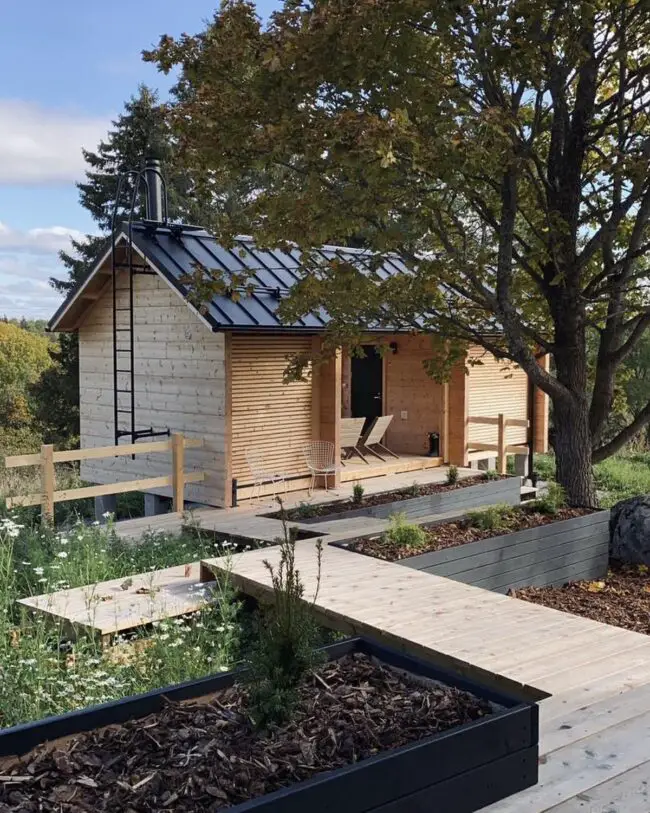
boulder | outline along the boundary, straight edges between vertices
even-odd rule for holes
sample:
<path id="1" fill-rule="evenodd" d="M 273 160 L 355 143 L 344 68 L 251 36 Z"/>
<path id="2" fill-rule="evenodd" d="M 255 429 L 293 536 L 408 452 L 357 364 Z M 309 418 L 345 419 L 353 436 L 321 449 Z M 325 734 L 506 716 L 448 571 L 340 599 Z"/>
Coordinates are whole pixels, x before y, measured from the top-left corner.
<path id="1" fill-rule="evenodd" d="M 610 526 L 610 557 L 626 563 L 650 565 L 650 495 L 641 495 L 618 503 L 611 509 Z"/>

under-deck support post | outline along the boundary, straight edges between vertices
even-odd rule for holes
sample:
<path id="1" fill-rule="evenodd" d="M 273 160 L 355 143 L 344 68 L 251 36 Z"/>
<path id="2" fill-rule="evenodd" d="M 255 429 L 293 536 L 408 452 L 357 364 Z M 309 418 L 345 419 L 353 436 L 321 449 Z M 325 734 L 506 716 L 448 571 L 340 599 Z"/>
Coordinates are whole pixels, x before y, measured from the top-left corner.
<path id="1" fill-rule="evenodd" d="M 334 356 L 321 363 L 319 379 L 320 409 L 320 438 L 313 439 L 333 442 L 335 450 L 335 461 L 340 462 L 342 392 L 342 352 L 338 349 Z M 340 483 L 340 472 L 338 471 L 328 478 L 328 487 L 338 487 Z"/>

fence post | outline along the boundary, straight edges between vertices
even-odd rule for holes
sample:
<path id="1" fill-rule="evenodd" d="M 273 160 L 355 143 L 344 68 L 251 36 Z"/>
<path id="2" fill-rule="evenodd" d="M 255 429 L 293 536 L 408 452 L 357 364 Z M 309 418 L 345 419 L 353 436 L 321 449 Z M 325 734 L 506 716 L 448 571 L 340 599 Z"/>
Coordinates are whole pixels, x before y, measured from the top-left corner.
<path id="1" fill-rule="evenodd" d="M 54 486 L 55 482 L 54 463 L 53 457 L 54 449 L 53 445 L 42 445 L 41 448 L 41 514 L 43 522 L 52 523 L 54 520 Z"/>
<path id="2" fill-rule="evenodd" d="M 171 436 L 172 458 L 172 478 L 173 512 L 183 512 L 184 508 L 184 438 L 182 434 L 174 432 Z"/>
<path id="3" fill-rule="evenodd" d="M 498 416 L 498 439 L 497 462 L 498 472 L 501 474 L 506 474 L 507 469 L 506 450 L 506 420 L 504 414 L 500 413 Z"/>

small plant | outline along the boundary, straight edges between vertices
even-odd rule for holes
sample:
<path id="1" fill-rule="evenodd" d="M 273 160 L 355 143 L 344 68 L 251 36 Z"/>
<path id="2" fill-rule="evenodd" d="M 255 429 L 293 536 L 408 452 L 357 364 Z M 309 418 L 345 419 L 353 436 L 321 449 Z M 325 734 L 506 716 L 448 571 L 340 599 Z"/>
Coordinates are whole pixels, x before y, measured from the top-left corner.
<path id="1" fill-rule="evenodd" d="M 289 528 L 281 500 L 277 500 L 280 504 L 283 526 L 283 538 L 278 540 L 280 557 L 276 568 L 265 560 L 264 565 L 270 573 L 273 592 L 273 602 L 261 612 L 258 621 L 257 638 L 249 659 L 250 671 L 249 709 L 254 723 L 259 729 L 281 724 L 289 719 L 298 698 L 298 688 L 305 678 L 323 659 L 315 647 L 318 643 L 318 630 L 311 612 L 319 591 L 322 555 L 322 543 L 319 539 L 316 545 L 317 565 L 316 589 L 311 605 L 303 600 L 304 588 L 296 563 L 296 528 Z"/>
<path id="2" fill-rule="evenodd" d="M 455 485 L 458 481 L 459 472 L 457 466 L 452 464 L 448 468 L 446 481 L 447 485 Z"/>
<path id="3" fill-rule="evenodd" d="M 356 505 L 361 505 L 363 501 L 365 490 L 360 483 L 354 483 L 353 488 L 352 502 Z"/>
<path id="4" fill-rule="evenodd" d="M 547 485 L 545 493 L 541 495 L 530 504 L 532 509 L 541 513 L 552 515 L 556 515 L 560 509 L 566 506 L 566 498 L 565 493 L 561 485 L 551 480 Z"/>
<path id="5" fill-rule="evenodd" d="M 485 508 L 468 512 L 467 518 L 470 525 L 484 531 L 505 529 L 508 524 L 508 520 L 512 518 L 514 511 L 512 507 L 506 504 L 496 504 Z"/>
<path id="6" fill-rule="evenodd" d="M 416 497 L 420 496 L 422 490 L 420 485 L 416 481 L 409 486 L 404 489 L 404 493 L 411 497 Z"/>
<path id="7" fill-rule="evenodd" d="M 314 517 L 318 515 L 318 509 L 315 505 L 302 501 L 295 508 L 293 513 L 297 519 L 306 519 Z"/>
<path id="8" fill-rule="evenodd" d="M 384 535 L 385 541 L 391 544 L 399 547 L 416 548 L 422 547 L 427 541 L 427 534 L 421 526 L 408 522 L 405 514 L 402 512 L 390 515 L 389 522 L 389 526 Z"/>
<path id="9" fill-rule="evenodd" d="M 489 469 L 484 472 L 484 480 L 492 481 L 500 479 L 500 475 L 495 469 Z"/>

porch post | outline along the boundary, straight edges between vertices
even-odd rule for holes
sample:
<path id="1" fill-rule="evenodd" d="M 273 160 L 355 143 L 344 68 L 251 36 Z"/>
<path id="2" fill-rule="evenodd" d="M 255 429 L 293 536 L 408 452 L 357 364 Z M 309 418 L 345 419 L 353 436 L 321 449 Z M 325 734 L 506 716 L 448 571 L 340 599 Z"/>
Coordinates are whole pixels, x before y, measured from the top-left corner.
<path id="1" fill-rule="evenodd" d="M 335 460 L 340 462 L 341 422 L 342 398 L 342 354 L 339 349 L 334 356 L 323 363 L 320 368 L 319 382 L 320 404 L 320 435 L 318 439 L 333 442 L 335 450 Z M 340 472 L 336 472 L 335 478 L 329 477 L 329 483 L 336 487 L 340 485 Z"/>
<path id="2" fill-rule="evenodd" d="M 548 452 L 549 412 L 549 400 L 547 395 L 541 390 L 533 385 L 534 389 L 533 393 L 534 403 L 534 422 L 532 429 L 533 449 L 535 453 L 544 453 Z M 538 359 L 538 363 L 545 371 L 549 371 L 550 361 L 550 356 L 547 354 Z"/>
<path id="3" fill-rule="evenodd" d="M 447 443 L 448 463 L 462 467 L 468 467 L 468 402 L 469 396 L 468 379 L 465 368 L 465 360 L 461 359 L 453 368 L 448 386 L 448 419 L 449 435 Z"/>

